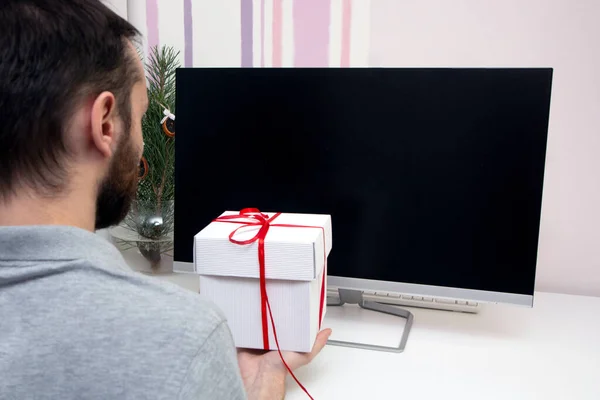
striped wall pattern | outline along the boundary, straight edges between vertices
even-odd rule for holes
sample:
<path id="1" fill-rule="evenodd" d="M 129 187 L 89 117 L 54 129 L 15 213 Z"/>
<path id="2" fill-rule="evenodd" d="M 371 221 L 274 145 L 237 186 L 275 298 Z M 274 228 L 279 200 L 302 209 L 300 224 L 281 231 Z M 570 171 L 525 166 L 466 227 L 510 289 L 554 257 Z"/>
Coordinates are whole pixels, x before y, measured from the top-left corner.
<path id="1" fill-rule="evenodd" d="M 371 0 L 127 0 L 127 17 L 144 35 L 141 46 L 145 54 L 154 45 L 171 45 L 181 52 L 181 64 L 186 66 L 259 67 L 316 67 L 331 66 L 336 67 L 367 66 L 369 58 L 370 14 Z"/>

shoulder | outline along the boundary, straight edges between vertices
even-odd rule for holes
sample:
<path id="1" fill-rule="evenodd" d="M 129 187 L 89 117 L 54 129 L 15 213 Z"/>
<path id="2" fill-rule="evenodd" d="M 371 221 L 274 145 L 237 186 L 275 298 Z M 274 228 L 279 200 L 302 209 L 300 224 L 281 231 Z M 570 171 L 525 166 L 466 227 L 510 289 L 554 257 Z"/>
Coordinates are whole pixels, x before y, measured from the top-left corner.
<path id="1" fill-rule="evenodd" d="M 156 324 L 161 331 L 172 330 L 177 332 L 180 342 L 186 339 L 193 340 L 194 344 L 199 344 L 208 338 L 219 325 L 226 325 L 225 316 L 216 305 L 199 294 L 182 288 L 172 283 L 153 277 L 134 272 L 118 272 L 112 279 L 112 284 L 119 288 L 118 301 L 121 310 L 130 314 L 129 318 L 152 325 Z"/>
<path id="2" fill-rule="evenodd" d="M 176 398 L 183 399 L 207 398 L 214 399 L 245 399 L 245 393 L 237 361 L 237 352 L 226 320 L 220 309 L 197 293 L 182 289 L 173 284 L 144 276 L 138 277 L 131 282 L 137 287 L 144 288 L 143 301 L 152 304 L 152 310 L 162 317 L 151 320 L 150 324 L 157 324 L 156 329 L 163 329 L 176 335 L 178 357 L 184 358 L 178 384 L 173 386 L 180 388 Z"/>
<path id="3" fill-rule="evenodd" d="M 245 392 L 237 360 L 237 352 L 233 346 L 233 342 L 230 332 L 224 322 L 217 327 L 202 345 L 188 367 L 181 385 L 177 399 L 191 399 L 206 398 L 215 399 L 241 400 L 246 398 Z"/>
<path id="4" fill-rule="evenodd" d="M 120 332 L 120 340 L 127 341 L 127 337 L 134 338 L 135 342 L 128 345 L 137 349 L 136 354 L 144 354 L 144 363 L 162 368 L 167 365 L 171 366 L 168 376 L 169 388 L 173 398 L 243 399 L 245 395 L 237 361 L 237 353 L 232 336 L 223 313 L 211 302 L 203 298 L 200 294 L 187 290 L 168 282 L 134 273 L 119 273 L 111 279 L 117 293 L 114 302 L 119 305 L 119 319 L 128 326 L 124 329 L 132 335 Z"/>

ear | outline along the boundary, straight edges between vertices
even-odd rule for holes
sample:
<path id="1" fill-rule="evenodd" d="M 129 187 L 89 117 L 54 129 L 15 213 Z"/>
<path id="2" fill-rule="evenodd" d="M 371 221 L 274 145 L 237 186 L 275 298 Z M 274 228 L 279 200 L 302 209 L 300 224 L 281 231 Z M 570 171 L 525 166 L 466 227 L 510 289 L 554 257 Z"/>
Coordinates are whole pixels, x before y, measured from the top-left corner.
<path id="1" fill-rule="evenodd" d="M 91 132 L 93 144 L 102 155 L 107 158 L 111 157 L 114 149 L 114 145 L 117 141 L 116 134 L 117 114 L 115 96 L 109 92 L 102 92 L 94 101 L 91 112 Z"/>

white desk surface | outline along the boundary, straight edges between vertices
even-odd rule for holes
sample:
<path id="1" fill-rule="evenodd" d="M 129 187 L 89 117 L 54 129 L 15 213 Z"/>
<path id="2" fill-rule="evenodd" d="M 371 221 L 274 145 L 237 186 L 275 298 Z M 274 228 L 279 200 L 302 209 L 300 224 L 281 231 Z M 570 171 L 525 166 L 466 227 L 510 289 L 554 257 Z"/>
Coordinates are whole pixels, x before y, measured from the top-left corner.
<path id="1" fill-rule="evenodd" d="M 398 354 L 329 346 L 308 366 L 298 371 L 297 376 L 315 399 L 441 399 L 482 400 L 559 399 L 563 400 L 600 399 L 600 298 L 541 293 L 536 293 L 533 308 L 488 304 L 476 315 L 430 310 L 412 309 L 415 319 L 405 352 Z M 343 308 L 328 308 L 324 326 L 334 328 L 333 339 L 354 340 L 377 344 L 392 345 L 399 341 L 403 324 L 402 319 L 345 305 Z M 197 277 L 183 275 L 165 278 L 192 290 L 197 290 Z M 290 378 L 286 400 L 307 398 Z"/>

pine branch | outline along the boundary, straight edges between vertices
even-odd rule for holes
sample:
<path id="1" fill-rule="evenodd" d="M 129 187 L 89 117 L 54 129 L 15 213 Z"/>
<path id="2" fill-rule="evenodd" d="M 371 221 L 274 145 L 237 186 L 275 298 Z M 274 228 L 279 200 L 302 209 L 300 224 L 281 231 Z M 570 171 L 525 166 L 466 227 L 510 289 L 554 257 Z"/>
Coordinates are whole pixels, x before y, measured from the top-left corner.
<path id="1" fill-rule="evenodd" d="M 148 89 L 149 107 L 142 121 L 142 128 L 145 146 L 144 155 L 148 163 L 149 170 L 147 176 L 139 182 L 137 200 L 140 207 L 163 218 L 164 234 L 169 233 L 173 226 L 172 216 L 167 209 L 174 198 L 174 139 L 170 138 L 164 133 L 161 122 L 164 116 L 163 112 L 165 107 L 175 115 L 175 84 L 176 70 L 179 66 L 179 53 L 170 47 L 152 48 L 146 65 Z"/>

